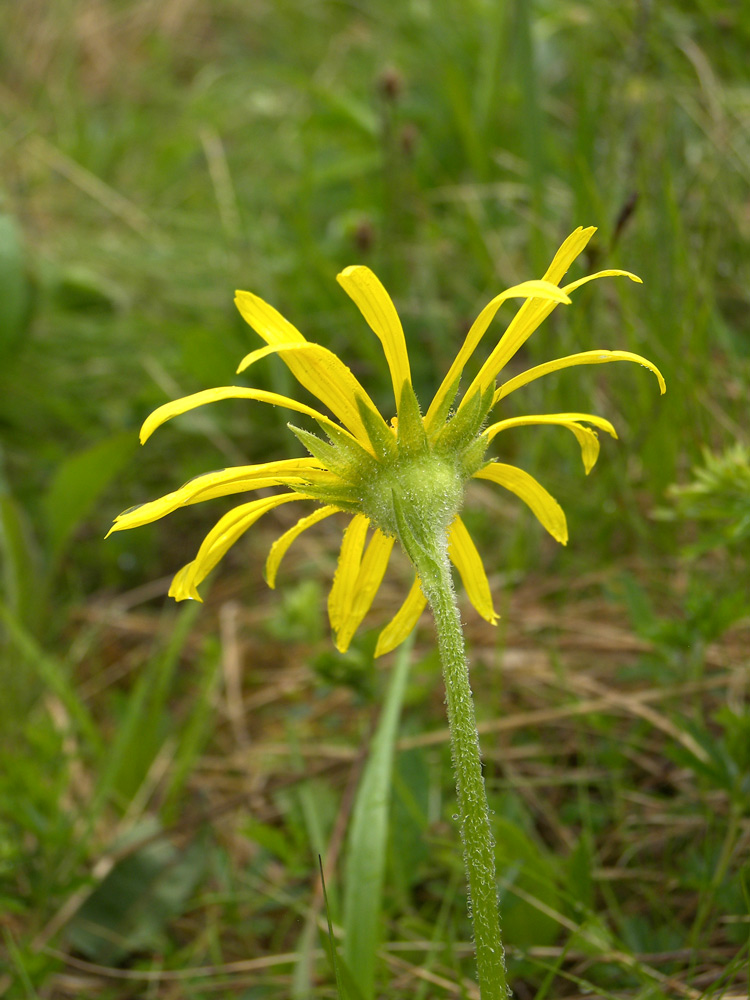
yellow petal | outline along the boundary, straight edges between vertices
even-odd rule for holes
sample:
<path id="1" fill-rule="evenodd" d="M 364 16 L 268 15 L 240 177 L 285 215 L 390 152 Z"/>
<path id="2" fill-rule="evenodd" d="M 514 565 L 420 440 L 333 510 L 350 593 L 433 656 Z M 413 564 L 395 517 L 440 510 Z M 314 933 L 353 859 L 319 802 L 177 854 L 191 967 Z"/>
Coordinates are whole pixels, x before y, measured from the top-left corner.
<path id="1" fill-rule="evenodd" d="M 564 512 L 558 503 L 538 481 L 524 471 L 513 466 L 500 463 L 491 463 L 475 474 L 474 478 L 485 479 L 498 484 L 512 492 L 528 505 L 539 521 L 552 536 L 563 545 L 567 544 L 568 537 L 567 524 Z"/>
<path id="2" fill-rule="evenodd" d="M 264 514 L 274 508 L 290 501 L 302 499 L 299 494 L 291 493 L 258 499 L 235 508 L 222 517 L 206 536 L 195 558 L 177 573 L 168 594 L 178 600 L 191 599 L 200 600 L 197 587 L 217 564 L 235 542 Z"/>
<path id="3" fill-rule="evenodd" d="M 388 537 L 376 529 L 364 553 L 350 599 L 349 607 L 345 611 L 341 623 L 336 631 L 335 640 L 337 648 L 341 653 L 346 652 L 357 629 L 370 607 L 384 576 L 395 540 L 392 536 Z"/>
<path id="4" fill-rule="evenodd" d="M 436 413 L 450 388 L 467 363 L 503 302 L 512 298 L 540 299 L 567 304 L 570 302 L 568 296 L 555 285 L 547 281 L 530 280 L 509 288 L 491 300 L 482 310 L 470 329 L 463 344 L 435 396 L 425 417 L 425 427 L 429 431 Z"/>
<path id="5" fill-rule="evenodd" d="M 261 337 L 269 346 L 290 343 L 305 344 L 307 340 L 296 327 L 282 316 L 276 309 L 259 297 L 247 291 L 237 290 L 235 294 L 235 303 L 240 313 L 245 320 Z"/>
<path id="6" fill-rule="evenodd" d="M 641 284 L 643 283 L 641 278 L 629 271 L 618 269 L 607 269 L 583 277 L 563 287 L 562 291 L 568 294 L 580 287 L 591 281 L 602 277 L 619 276 L 627 277 L 634 282 Z"/>
<path id="7" fill-rule="evenodd" d="M 579 227 L 567 237 L 556 253 L 547 271 L 543 279 L 558 285 L 573 262 L 585 248 L 596 231 L 596 227 Z"/>
<path id="8" fill-rule="evenodd" d="M 298 356 L 303 359 L 305 368 L 305 379 L 300 378 L 300 371 L 294 369 L 295 377 L 335 414 L 344 425 L 362 442 L 370 444 L 356 404 L 357 395 L 377 414 L 374 404 L 362 386 L 347 366 L 332 352 L 319 344 L 308 342 L 301 344 L 281 344 L 259 349 L 245 356 L 236 373 L 241 373 L 258 360 L 270 354 L 279 354 L 288 366 L 292 367 L 289 357 Z"/>
<path id="9" fill-rule="evenodd" d="M 489 584 L 480 555 L 465 525 L 460 517 L 456 517 L 449 530 L 448 540 L 449 542 L 448 555 L 458 571 L 470 601 L 481 616 L 494 625 L 499 617 L 494 608 Z"/>
<path id="10" fill-rule="evenodd" d="M 394 394 L 397 405 L 400 400 L 401 387 L 405 381 L 411 382 L 410 368 L 406 344 L 402 326 L 396 309 L 384 286 L 373 272 L 365 266 L 349 266 L 337 275 L 337 280 L 357 306 L 370 327 L 382 343 L 392 380 Z"/>
<path id="11" fill-rule="evenodd" d="M 277 354 L 291 347 L 302 348 L 308 345 L 304 343 L 302 344 L 275 344 L 254 350 L 243 357 L 236 370 L 237 375 L 242 373 L 258 361 L 268 356 Z"/>
<path id="12" fill-rule="evenodd" d="M 319 471 L 320 463 L 314 458 L 301 458 L 247 466 L 240 466 L 200 475 L 169 494 L 131 509 L 119 515 L 109 533 L 136 527 L 152 522 L 172 512 L 179 507 L 239 492 L 308 481 Z"/>
<path id="13" fill-rule="evenodd" d="M 465 394 L 464 399 L 468 399 L 475 389 L 486 390 L 494 381 L 497 375 L 555 307 L 556 303 L 531 300 L 523 305 Z M 545 275 L 545 280 L 555 282 L 560 280 L 572 262 L 585 246 L 595 229 L 591 228 L 587 230 L 578 230 L 568 238 L 558 252 Z M 630 272 L 617 269 L 608 269 L 586 276 L 563 287 L 561 291 L 567 294 L 590 281 L 607 276 L 625 276 L 641 284 L 641 279 Z"/>
<path id="14" fill-rule="evenodd" d="M 586 475 L 590 472 L 597 460 L 600 446 L 597 435 L 588 428 L 581 426 L 580 421 L 591 423 L 617 439 L 616 432 L 612 424 L 605 419 L 594 415 L 582 413 L 559 413 L 557 414 L 521 416 L 503 420 L 488 426 L 484 432 L 489 442 L 500 432 L 517 426 L 548 424 L 561 426 L 571 431 L 576 437 L 581 448 L 583 462 Z"/>
<path id="15" fill-rule="evenodd" d="M 396 614 L 379 634 L 374 655 L 377 658 L 393 650 L 399 645 L 410 635 L 417 623 L 427 603 L 421 588 L 419 577 L 416 576 L 408 595 Z"/>
<path id="16" fill-rule="evenodd" d="M 351 604 L 353 589 L 359 572 L 369 520 L 364 514 L 355 514 L 344 532 L 337 566 L 328 600 L 328 611 L 330 624 L 334 631 L 338 630 Z"/>
<path id="17" fill-rule="evenodd" d="M 493 405 L 517 389 L 549 373 L 573 366 L 599 364 L 617 361 L 628 361 L 636 363 L 650 370 L 656 375 L 662 395 L 666 390 L 665 381 L 659 369 L 647 359 L 631 352 L 619 351 L 596 350 L 573 354 L 529 369 L 503 384 L 497 389 L 493 397 Z"/>
<path id="18" fill-rule="evenodd" d="M 333 506 L 325 506 L 318 509 L 311 514 L 302 518 L 273 543 L 269 552 L 265 566 L 265 574 L 267 582 L 270 588 L 275 589 L 276 577 L 280 563 L 293 541 L 306 530 L 336 512 L 337 508 Z"/>
<path id="19" fill-rule="evenodd" d="M 369 396 L 348 367 L 332 352 L 320 345 L 309 343 L 298 330 L 271 306 L 249 292 L 237 291 L 235 302 L 242 316 L 265 341 L 269 347 L 279 352 L 282 359 L 298 381 L 331 410 L 362 444 L 369 448 L 369 441 L 357 407 L 358 395 L 374 413 L 378 412 Z M 253 352 L 239 367 L 242 371 L 249 359 L 258 353 Z"/>
<path id="20" fill-rule="evenodd" d="M 169 589 L 168 595 L 178 602 L 184 600 L 195 600 L 203 604 L 203 600 L 195 587 L 190 588 L 189 579 L 193 569 L 193 563 L 191 562 L 182 567 L 174 577 Z"/>
<path id="21" fill-rule="evenodd" d="M 140 433 L 140 440 L 143 445 L 155 430 L 168 420 L 206 404 L 233 398 L 254 400 L 284 407 L 307 415 L 337 429 L 342 430 L 334 422 L 320 412 L 293 399 L 269 391 L 237 386 L 225 386 L 200 391 L 162 405 L 152 412 L 143 423 Z"/>

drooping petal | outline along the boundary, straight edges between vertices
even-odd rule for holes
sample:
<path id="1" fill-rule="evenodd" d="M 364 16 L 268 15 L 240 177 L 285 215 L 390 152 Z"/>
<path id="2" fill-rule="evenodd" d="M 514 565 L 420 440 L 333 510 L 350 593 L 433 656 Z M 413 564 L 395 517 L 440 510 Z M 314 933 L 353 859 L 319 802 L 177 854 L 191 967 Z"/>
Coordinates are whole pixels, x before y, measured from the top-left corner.
<path id="1" fill-rule="evenodd" d="M 513 353 L 521 346 L 555 307 L 556 302 L 535 297 L 525 302 L 509 325 L 497 346 L 485 363 L 465 394 L 463 399 L 468 399 L 474 390 L 478 387 L 486 388 L 495 377 L 488 377 L 497 359 L 495 355 L 501 357 L 508 347 L 517 344 Z M 575 259 L 580 254 L 596 231 L 596 227 L 578 228 L 567 237 L 556 253 L 542 280 L 547 283 L 557 286 Z"/>
<path id="2" fill-rule="evenodd" d="M 568 536 L 567 524 L 564 512 L 558 503 L 536 479 L 524 471 L 514 466 L 494 462 L 486 466 L 476 473 L 474 478 L 484 479 L 496 483 L 512 492 L 528 505 L 545 529 L 561 544 L 567 544 Z"/>
<path id="3" fill-rule="evenodd" d="M 408 595 L 396 614 L 391 620 L 381 631 L 378 638 L 374 656 L 379 657 L 391 651 L 401 644 L 411 633 L 416 625 L 427 603 L 421 588 L 419 577 L 416 576 Z"/>
<path id="4" fill-rule="evenodd" d="M 291 493 L 262 498 L 235 508 L 222 517 L 206 536 L 195 558 L 177 573 L 169 590 L 169 595 L 178 601 L 187 599 L 202 600 L 197 589 L 200 584 L 226 553 L 231 546 L 264 514 L 274 508 L 290 501 L 302 499 L 299 494 Z"/>
<path id="5" fill-rule="evenodd" d="M 335 631 L 335 641 L 337 649 L 341 652 L 346 652 L 356 631 L 370 607 L 384 576 L 395 540 L 376 529 L 363 555 L 348 607 L 345 611 L 339 626 Z"/>
<path id="6" fill-rule="evenodd" d="M 556 303 L 570 303 L 568 296 L 555 285 L 548 281 L 530 280 L 509 288 L 491 300 L 483 309 L 472 325 L 463 344 L 435 396 L 425 416 L 425 428 L 430 430 L 436 414 L 450 389 L 471 357 L 502 303 L 512 298 L 525 298 L 530 302 L 535 299 L 550 300 Z"/>
<path id="7" fill-rule="evenodd" d="M 467 391 L 466 396 L 478 387 L 483 391 L 493 383 L 498 374 L 555 307 L 557 303 L 541 302 L 532 300 L 521 308 L 501 339 L 478 373 L 474 381 Z M 629 272 L 620 270 L 606 270 L 584 277 L 560 290 L 567 294 L 589 281 L 606 276 L 625 276 L 634 281 L 640 282 L 639 278 Z"/>
<path id="8" fill-rule="evenodd" d="M 555 414 L 521 416 L 507 419 L 494 423 L 485 429 L 484 434 L 490 442 L 499 432 L 518 426 L 549 424 L 562 426 L 572 432 L 576 437 L 580 445 L 585 472 L 589 473 L 596 462 L 599 452 L 599 443 L 597 435 L 587 427 L 581 426 L 581 422 L 591 423 L 617 439 L 616 432 L 612 424 L 604 418 L 584 413 L 559 413 Z"/>
<path id="9" fill-rule="evenodd" d="M 403 329 L 396 309 L 385 288 L 375 274 L 367 267 L 358 265 L 345 268 L 337 277 L 338 282 L 354 302 L 373 331 L 382 343 L 392 380 L 395 400 L 398 406 L 401 391 L 404 381 L 411 383 L 410 367 Z"/>
<path id="10" fill-rule="evenodd" d="M 269 391 L 237 386 L 225 386 L 201 391 L 164 404 L 152 412 L 143 423 L 140 433 L 140 440 L 143 445 L 156 429 L 168 420 L 206 404 L 233 398 L 254 400 L 284 407 L 307 415 L 320 422 L 340 430 L 334 422 L 318 411 L 291 398 Z"/>
<path id="11" fill-rule="evenodd" d="M 301 384 L 330 409 L 361 443 L 369 441 L 357 405 L 358 396 L 369 409 L 379 416 L 377 409 L 361 384 L 348 367 L 333 352 L 319 344 L 305 341 L 301 343 L 276 343 L 252 352 L 243 359 L 237 370 L 238 374 L 243 372 L 254 363 L 270 354 L 279 354 Z"/>
<path id="12" fill-rule="evenodd" d="M 493 397 L 493 405 L 517 389 L 549 373 L 573 366 L 599 364 L 617 361 L 628 361 L 636 363 L 650 370 L 656 375 L 661 393 L 666 391 L 665 381 L 659 369 L 649 360 L 639 355 L 630 352 L 619 351 L 596 350 L 577 353 L 533 367 L 504 383 L 497 389 Z"/>
<path id="13" fill-rule="evenodd" d="M 353 591 L 359 572 L 369 521 L 365 514 L 355 514 L 344 532 L 337 566 L 328 600 L 328 611 L 330 624 L 334 632 L 338 630 L 351 604 Z"/>
<path id="14" fill-rule="evenodd" d="M 568 294 L 589 282 L 603 277 L 618 276 L 622 276 L 627 277 L 634 282 L 641 284 L 643 283 L 641 278 L 633 273 L 625 270 L 617 269 L 607 269 L 583 277 L 562 287 L 562 291 Z"/>
<path id="15" fill-rule="evenodd" d="M 300 458 L 261 464 L 229 468 L 197 476 L 176 490 L 160 498 L 140 505 L 118 515 L 109 533 L 140 526 L 160 519 L 180 507 L 235 493 L 281 485 L 297 484 L 307 480 L 320 470 L 320 463 L 312 458 Z"/>
<path id="16" fill-rule="evenodd" d="M 271 589 L 275 588 L 276 577 L 280 563 L 294 540 L 306 530 L 331 515 L 337 512 L 338 508 L 329 505 L 318 508 L 313 513 L 302 518 L 275 541 L 270 548 L 265 567 L 266 581 Z"/>
<path id="17" fill-rule="evenodd" d="M 573 423 L 564 425 L 568 429 L 573 433 L 579 443 L 585 474 L 588 475 L 596 463 L 598 459 L 600 451 L 600 443 L 597 433 L 589 428 L 583 425 Z"/>
<path id="18" fill-rule="evenodd" d="M 480 555 L 461 517 L 456 517 L 450 527 L 448 537 L 449 546 L 448 555 L 458 571 L 470 601 L 481 616 L 494 625 L 499 617 L 494 608 L 489 584 Z"/>

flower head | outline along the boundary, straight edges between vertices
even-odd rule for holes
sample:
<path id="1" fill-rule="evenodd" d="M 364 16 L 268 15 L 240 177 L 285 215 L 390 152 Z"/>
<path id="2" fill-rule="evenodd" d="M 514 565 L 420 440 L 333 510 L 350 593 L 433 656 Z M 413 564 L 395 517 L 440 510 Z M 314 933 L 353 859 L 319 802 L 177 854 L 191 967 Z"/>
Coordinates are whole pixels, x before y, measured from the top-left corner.
<path id="1" fill-rule="evenodd" d="M 231 468 L 197 477 L 168 495 L 127 511 L 116 518 L 112 531 L 135 527 L 155 520 L 182 506 L 226 495 L 284 486 L 285 491 L 242 504 L 223 516 L 205 538 L 195 558 L 177 573 L 169 592 L 176 600 L 199 599 L 198 586 L 232 546 L 262 515 L 285 502 L 312 501 L 318 505 L 273 543 L 266 562 L 266 581 L 273 588 L 282 558 L 294 540 L 319 521 L 341 512 L 349 518 L 327 604 L 338 650 L 346 650 L 380 587 L 396 538 L 415 564 L 425 566 L 423 555 L 436 537 L 443 538 L 470 600 L 481 616 L 494 624 L 497 618 L 482 560 L 460 516 L 467 480 L 485 479 L 507 489 L 525 502 L 548 532 L 563 545 L 568 541 L 566 519 L 561 507 L 540 483 L 521 469 L 487 458 L 487 449 L 498 433 L 524 424 L 555 424 L 570 430 L 578 440 L 587 475 L 599 455 L 597 428 L 617 437 L 609 420 L 586 413 L 559 413 L 510 418 L 485 425 L 496 402 L 537 378 L 570 366 L 628 360 L 651 369 L 664 393 L 663 376 L 649 360 L 625 351 L 585 351 L 536 366 L 496 386 L 496 377 L 557 304 L 570 304 L 570 294 L 587 281 L 606 276 L 639 277 L 622 270 L 604 270 L 560 287 L 563 276 L 596 230 L 579 228 L 560 247 L 543 279 L 523 282 L 494 297 L 479 314 L 424 416 L 412 386 L 405 336 L 393 302 L 375 274 L 364 266 L 347 267 L 337 278 L 382 344 L 393 386 L 397 417 L 387 423 L 352 371 L 331 350 L 309 341 L 271 306 L 250 292 L 236 292 L 238 311 L 267 345 L 247 354 L 237 370 L 241 373 L 268 355 L 279 354 L 299 383 L 323 404 L 335 419 L 295 399 L 264 390 L 235 386 L 208 389 L 158 407 L 144 422 L 140 435 L 142 444 L 165 421 L 207 403 L 237 397 L 281 406 L 313 418 L 324 436 L 289 425 L 310 456 Z M 525 301 L 457 403 L 460 377 L 502 303 L 513 298 Z M 376 656 L 393 649 L 411 633 L 426 603 L 417 575 L 400 610 L 379 634 Z"/>

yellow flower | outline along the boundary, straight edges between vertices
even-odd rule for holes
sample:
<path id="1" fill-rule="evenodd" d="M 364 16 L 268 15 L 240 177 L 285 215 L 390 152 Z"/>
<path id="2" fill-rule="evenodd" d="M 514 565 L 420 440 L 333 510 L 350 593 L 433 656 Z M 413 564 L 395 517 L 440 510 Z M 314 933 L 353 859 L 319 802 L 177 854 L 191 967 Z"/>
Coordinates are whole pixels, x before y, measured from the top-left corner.
<path id="1" fill-rule="evenodd" d="M 468 478 L 484 479 L 504 487 L 524 501 L 551 535 L 565 545 L 568 527 L 561 507 L 540 483 L 523 470 L 485 457 L 486 448 L 500 431 L 526 424 L 557 424 L 571 431 L 579 442 L 586 474 L 596 462 L 600 445 L 594 427 L 617 437 L 609 421 L 587 413 L 562 413 L 510 418 L 484 426 L 490 408 L 512 391 L 548 373 L 570 366 L 628 360 L 651 369 L 665 392 L 663 376 L 649 360 L 625 351 L 586 351 L 537 366 L 495 387 L 497 376 L 534 331 L 559 303 L 570 304 L 570 293 L 593 278 L 621 275 L 639 283 L 637 276 L 621 270 L 605 270 L 560 287 L 563 276 L 594 234 L 595 228 L 578 228 L 561 246 L 542 280 L 522 282 L 492 299 L 479 314 L 424 416 L 413 392 L 405 338 L 395 306 L 377 277 L 365 266 L 347 267 L 337 279 L 381 342 L 392 379 L 398 417 L 387 424 L 352 371 L 330 349 L 308 341 L 270 305 L 248 291 L 237 291 L 235 302 L 241 314 L 267 345 L 245 356 L 237 371 L 242 372 L 269 354 L 279 354 L 298 381 L 332 413 L 336 420 L 297 400 L 264 390 L 233 386 L 205 390 L 158 407 L 144 422 L 140 437 L 142 444 L 163 422 L 203 404 L 229 398 L 241 398 L 282 406 L 314 418 L 329 440 L 289 425 L 312 456 L 233 468 L 197 477 L 170 494 L 120 514 L 111 531 L 147 524 L 185 505 L 225 495 L 283 486 L 287 491 L 246 502 L 223 516 L 205 538 L 195 558 L 177 573 L 169 592 L 176 600 L 201 599 L 197 588 L 233 544 L 266 512 L 287 502 L 309 500 L 319 504 L 272 544 L 266 563 L 266 581 L 273 588 L 281 560 L 293 541 L 306 529 L 340 511 L 349 516 L 328 601 L 329 616 L 338 649 L 344 652 L 369 609 L 383 578 L 396 537 L 414 562 L 425 566 L 422 536 L 447 538 L 448 553 L 477 612 L 493 625 L 497 618 L 482 560 L 459 514 Z M 452 412 L 462 372 L 502 303 L 511 297 L 525 300 Z M 376 656 L 392 650 L 411 633 L 426 603 L 417 575 L 401 609 L 379 634 Z"/>

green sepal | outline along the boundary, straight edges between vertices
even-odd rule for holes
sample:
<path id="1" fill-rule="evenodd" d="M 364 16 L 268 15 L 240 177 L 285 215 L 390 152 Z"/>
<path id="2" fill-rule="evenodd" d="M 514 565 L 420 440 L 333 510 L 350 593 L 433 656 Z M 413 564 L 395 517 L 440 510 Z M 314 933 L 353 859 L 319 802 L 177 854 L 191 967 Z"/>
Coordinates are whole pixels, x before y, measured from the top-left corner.
<path id="1" fill-rule="evenodd" d="M 362 479 L 376 474 L 378 464 L 371 454 L 347 433 L 333 424 L 318 423 L 321 428 L 328 437 L 337 452 L 351 463 L 351 468 L 357 472 L 357 478 Z"/>
<path id="2" fill-rule="evenodd" d="M 332 484 L 326 485 L 308 483 L 290 484 L 289 489 L 307 498 L 317 500 L 326 505 L 336 506 L 340 509 L 357 513 L 362 513 L 361 497 L 357 488 L 352 486 Z"/>
<path id="3" fill-rule="evenodd" d="M 449 387 L 432 420 L 433 431 L 429 436 L 431 441 L 434 441 L 440 434 L 447 419 L 456 397 L 462 377 L 460 371 Z"/>
<path id="4" fill-rule="evenodd" d="M 397 454 L 396 441 L 392 432 L 380 414 L 370 408 L 362 397 L 358 395 L 356 399 L 359 414 L 374 450 L 377 458 L 383 461 L 394 458 Z"/>
<path id="5" fill-rule="evenodd" d="M 400 457 L 415 457 L 428 451 L 429 445 L 417 398 L 410 382 L 405 380 L 402 387 L 398 412 L 397 446 Z"/>
<path id="6" fill-rule="evenodd" d="M 435 450 L 446 454 L 460 452 L 467 448 L 473 441 L 479 432 L 492 404 L 492 398 L 494 394 L 494 384 L 483 392 L 475 391 L 468 400 L 445 426 L 435 441 Z"/>
<path id="7" fill-rule="evenodd" d="M 439 573 L 439 556 L 435 549 L 435 543 L 419 523 L 411 516 L 408 507 L 403 505 L 395 490 L 391 490 L 391 496 L 394 516 L 399 540 L 404 550 L 423 580 L 429 575 L 436 577 Z"/>
<path id="8" fill-rule="evenodd" d="M 324 467 L 344 479 L 349 469 L 349 463 L 342 459 L 334 446 L 320 439 L 317 435 L 288 423 L 287 426 L 312 456 L 320 461 Z"/>
<path id="9" fill-rule="evenodd" d="M 479 435 L 474 440 L 462 453 L 459 462 L 459 469 L 462 476 L 466 479 L 471 478 L 487 463 L 484 457 L 488 446 L 487 438 L 483 435 Z"/>

